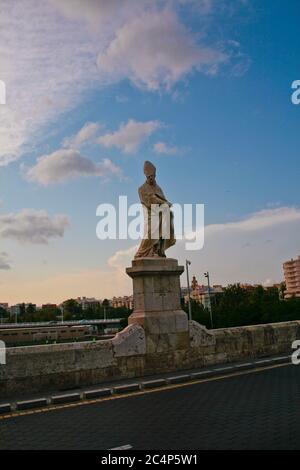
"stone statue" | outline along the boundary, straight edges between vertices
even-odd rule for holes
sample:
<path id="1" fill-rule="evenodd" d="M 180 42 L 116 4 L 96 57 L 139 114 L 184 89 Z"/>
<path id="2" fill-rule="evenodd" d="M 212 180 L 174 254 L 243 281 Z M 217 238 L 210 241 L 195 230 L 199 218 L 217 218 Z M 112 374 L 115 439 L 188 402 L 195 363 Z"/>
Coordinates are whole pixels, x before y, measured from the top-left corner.
<path id="1" fill-rule="evenodd" d="M 147 161 L 144 164 L 144 173 L 146 177 L 145 183 L 140 187 L 138 191 L 141 203 L 144 209 L 144 227 L 145 225 L 144 236 L 134 259 L 148 257 L 166 257 L 165 250 L 175 244 L 176 240 L 174 234 L 173 213 L 170 209 L 172 205 L 165 197 L 163 192 L 156 182 L 156 168 L 151 162 Z"/>

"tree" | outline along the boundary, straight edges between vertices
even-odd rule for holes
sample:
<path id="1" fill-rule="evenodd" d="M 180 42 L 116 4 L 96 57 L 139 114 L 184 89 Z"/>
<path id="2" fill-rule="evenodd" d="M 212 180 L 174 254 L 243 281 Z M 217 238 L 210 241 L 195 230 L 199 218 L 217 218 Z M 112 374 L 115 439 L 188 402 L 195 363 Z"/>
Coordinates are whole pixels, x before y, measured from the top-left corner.
<path id="1" fill-rule="evenodd" d="M 202 304 L 195 301 L 195 300 L 191 299 L 191 306 L 192 320 L 196 321 L 201 324 L 207 327 L 208 328 L 210 328 L 210 316 L 209 312 Z M 183 309 L 188 315 L 188 304 L 183 304 Z"/>
<path id="2" fill-rule="evenodd" d="M 282 282 L 281 281 L 279 290 L 280 294 L 280 298 L 283 299 L 284 299 L 285 295 L 286 287 L 286 283 L 284 282 Z"/>
<path id="3" fill-rule="evenodd" d="M 65 301 L 64 301 L 62 305 L 64 317 L 64 320 L 70 320 L 75 317 L 76 318 L 82 318 L 82 306 L 74 299 L 69 299 Z"/>
<path id="4" fill-rule="evenodd" d="M 61 312 L 59 308 L 54 308 L 50 306 L 49 307 L 45 307 L 37 313 L 36 317 L 39 319 L 37 321 L 45 322 L 52 321 L 56 321 L 57 319 L 61 314 Z"/>
<path id="5" fill-rule="evenodd" d="M 6 318 L 8 317 L 8 313 L 4 308 L 0 306 L 0 317 L 1 319 Z"/>
<path id="6" fill-rule="evenodd" d="M 250 288 L 242 288 L 239 283 L 226 287 L 223 293 L 215 297 L 214 302 L 212 302 L 212 311 L 214 328 L 220 328 L 286 321 L 300 319 L 300 299 L 281 300 L 280 290 L 275 287 L 265 288 L 262 286 L 258 286 Z M 209 312 L 200 305 L 192 301 L 192 318 L 210 329 Z M 187 311 L 187 305 L 183 308 Z"/>
<path id="7" fill-rule="evenodd" d="M 27 307 L 26 307 L 24 316 L 22 319 L 22 321 L 29 322 L 35 321 L 36 313 L 36 306 L 30 303 Z"/>

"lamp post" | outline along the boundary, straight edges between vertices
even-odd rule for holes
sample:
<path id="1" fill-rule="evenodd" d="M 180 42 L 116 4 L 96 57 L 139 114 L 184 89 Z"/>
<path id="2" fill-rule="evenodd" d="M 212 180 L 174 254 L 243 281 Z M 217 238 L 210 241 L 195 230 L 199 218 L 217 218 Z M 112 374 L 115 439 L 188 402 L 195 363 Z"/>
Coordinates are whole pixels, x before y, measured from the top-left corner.
<path id="1" fill-rule="evenodd" d="M 104 323 L 106 322 L 107 318 L 107 310 L 105 310 L 109 307 L 109 303 L 108 299 L 104 299 L 102 303 L 103 308 L 104 312 Z"/>
<path id="2" fill-rule="evenodd" d="M 208 285 L 208 296 L 209 304 L 208 308 L 209 308 L 211 324 L 211 328 L 213 329 L 213 325 L 212 312 L 211 302 L 210 291 L 210 282 L 209 273 L 208 271 L 204 273 L 204 275 L 207 279 Z"/>
<path id="3" fill-rule="evenodd" d="M 189 320 L 192 320 L 191 304 L 190 293 L 189 273 L 189 269 L 188 266 L 192 264 L 191 263 L 189 260 L 186 260 L 186 270 L 187 278 L 188 296 L 188 302 Z"/>

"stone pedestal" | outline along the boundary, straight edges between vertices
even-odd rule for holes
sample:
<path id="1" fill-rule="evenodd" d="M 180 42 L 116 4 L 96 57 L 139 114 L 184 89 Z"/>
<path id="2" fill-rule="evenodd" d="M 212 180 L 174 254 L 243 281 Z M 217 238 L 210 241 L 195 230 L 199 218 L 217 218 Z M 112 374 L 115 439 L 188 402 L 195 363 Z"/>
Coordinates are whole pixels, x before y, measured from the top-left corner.
<path id="1" fill-rule="evenodd" d="M 184 270 L 183 266 L 178 266 L 177 259 L 165 258 L 139 258 L 132 261 L 132 267 L 126 269 L 127 274 L 133 279 L 134 310 L 128 321 L 130 325 L 137 324 L 143 327 L 145 331 L 146 345 L 146 353 L 150 354 L 173 350 L 180 350 L 189 348 L 189 328 L 187 314 L 181 310 L 180 295 L 180 276 Z"/>

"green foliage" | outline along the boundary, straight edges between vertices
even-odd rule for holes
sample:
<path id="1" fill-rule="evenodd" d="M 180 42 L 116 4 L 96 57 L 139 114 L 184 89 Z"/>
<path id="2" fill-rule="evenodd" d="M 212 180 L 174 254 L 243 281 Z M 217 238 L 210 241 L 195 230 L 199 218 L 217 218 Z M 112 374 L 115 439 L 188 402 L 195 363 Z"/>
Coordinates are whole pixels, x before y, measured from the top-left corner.
<path id="1" fill-rule="evenodd" d="M 26 310 L 21 313 L 18 317 L 18 321 L 19 323 L 24 322 L 40 322 L 57 321 L 57 317 L 61 315 L 61 312 L 59 308 L 48 307 L 44 308 L 41 310 L 36 310 L 35 306 L 31 304 L 29 304 L 26 309 Z"/>
<path id="2" fill-rule="evenodd" d="M 62 307 L 63 308 L 64 320 L 78 319 L 82 319 L 83 318 L 82 311 L 82 306 L 74 299 L 69 299 L 65 301 L 64 300 Z"/>
<path id="3" fill-rule="evenodd" d="M 36 306 L 32 304 L 29 304 L 23 313 L 21 313 L 21 314 L 20 320 L 21 322 L 23 317 L 25 321 L 30 322 L 34 321 L 36 316 Z"/>
<path id="4" fill-rule="evenodd" d="M 114 307 L 105 306 L 105 309 L 102 303 L 102 305 L 98 305 L 91 307 L 88 308 L 82 312 L 82 319 L 102 319 L 106 316 L 107 319 L 124 318 L 128 317 L 132 311 L 124 307 L 112 308 Z"/>
<path id="5" fill-rule="evenodd" d="M 266 289 L 261 286 L 258 286 L 251 289 L 246 289 L 237 284 L 228 286 L 225 290 L 223 294 L 219 294 L 212 298 L 212 312 L 214 328 L 221 328 L 248 325 L 299 320 L 300 318 L 300 299 L 281 300 L 281 292 L 275 287 Z M 191 300 L 192 306 L 192 318 L 210 329 L 210 316 L 208 310 L 201 305 Z M 184 305 L 184 310 L 188 313 L 188 306 Z"/>
<path id="6" fill-rule="evenodd" d="M 127 326 L 127 318 L 131 313 L 133 311 L 124 307 L 114 308 L 109 306 L 109 302 L 106 298 L 102 304 L 96 303 L 88 308 L 83 310 L 81 305 L 74 299 L 68 299 L 62 304 L 64 321 L 73 320 L 80 320 L 105 319 L 103 318 L 111 319 L 120 318 L 124 319 L 123 323 Z M 37 322 L 60 321 L 62 314 L 61 310 L 50 305 L 38 311 L 33 304 L 29 304 L 26 309 L 24 304 L 22 304 L 20 314 L 18 314 L 18 322 Z M 0 317 L 7 317 L 8 313 L 2 308 L 0 308 Z M 10 321 L 16 321 L 13 316 Z"/>
<path id="7" fill-rule="evenodd" d="M 6 318 L 8 315 L 7 311 L 2 307 L 0 307 L 0 317 Z"/>

